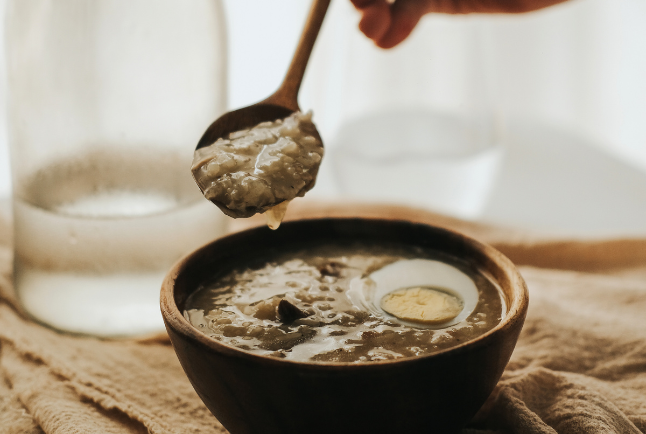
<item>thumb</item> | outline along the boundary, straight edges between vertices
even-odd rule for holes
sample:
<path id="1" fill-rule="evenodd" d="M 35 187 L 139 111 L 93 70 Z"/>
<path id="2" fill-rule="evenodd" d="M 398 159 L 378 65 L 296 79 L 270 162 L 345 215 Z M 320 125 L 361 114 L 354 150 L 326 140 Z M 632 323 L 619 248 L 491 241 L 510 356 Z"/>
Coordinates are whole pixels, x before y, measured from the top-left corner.
<path id="1" fill-rule="evenodd" d="M 379 38 L 375 40 L 377 46 L 385 49 L 394 47 L 408 37 L 420 20 L 422 16 L 430 11 L 431 2 L 427 0 L 396 0 L 390 7 L 390 25 L 386 32 Z"/>

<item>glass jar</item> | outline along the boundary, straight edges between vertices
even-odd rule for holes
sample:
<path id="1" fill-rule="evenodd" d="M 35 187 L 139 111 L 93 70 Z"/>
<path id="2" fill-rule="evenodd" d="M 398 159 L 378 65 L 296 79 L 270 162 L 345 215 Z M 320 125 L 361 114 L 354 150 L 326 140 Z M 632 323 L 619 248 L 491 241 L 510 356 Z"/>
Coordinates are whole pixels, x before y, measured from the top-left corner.
<path id="1" fill-rule="evenodd" d="M 8 0 L 6 17 L 9 136 L 13 191 L 14 233 L 14 283 L 23 308 L 36 320 L 59 330 L 99 336 L 133 336 L 164 330 L 157 299 L 164 272 L 184 254 L 225 232 L 226 220 L 215 206 L 203 199 L 190 174 L 193 149 L 207 126 L 226 110 L 226 41 L 223 9 L 220 0 Z"/>

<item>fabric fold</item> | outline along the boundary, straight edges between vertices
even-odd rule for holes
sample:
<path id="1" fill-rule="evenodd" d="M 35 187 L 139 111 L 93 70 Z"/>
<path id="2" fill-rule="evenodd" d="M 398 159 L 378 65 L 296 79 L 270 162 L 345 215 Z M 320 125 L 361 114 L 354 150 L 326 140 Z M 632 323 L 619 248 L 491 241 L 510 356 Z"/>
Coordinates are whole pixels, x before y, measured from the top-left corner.
<path id="1" fill-rule="evenodd" d="M 149 432 L 157 434 L 192 432 L 201 433 L 216 433 L 225 431 L 199 399 L 184 374 L 170 345 L 146 344 L 124 341 L 105 341 L 89 338 L 81 338 L 57 333 L 22 319 L 5 305 L 0 305 L 0 339 L 2 343 L 2 360 L 13 356 L 13 360 L 21 360 L 26 370 L 33 362 L 46 369 L 84 402 L 91 402 L 104 410 L 120 412 L 146 427 Z M 12 384 L 22 371 L 3 368 L 6 376 Z M 39 420 L 41 427 L 48 433 L 45 424 Z M 12 366 L 16 369 L 20 364 L 16 362 Z M 35 401 L 36 408 L 43 401 Z"/>
<path id="2" fill-rule="evenodd" d="M 75 391 L 69 381 L 51 372 L 45 364 L 19 355 L 13 347 L 5 344 L 2 349 L 1 367 L 11 382 L 12 389 L 29 412 L 46 433 L 93 434 L 143 434 L 149 432 L 146 428 L 118 410 L 108 410 L 100 406 L 92 405 L 91 401 L 84 398 Z"/>

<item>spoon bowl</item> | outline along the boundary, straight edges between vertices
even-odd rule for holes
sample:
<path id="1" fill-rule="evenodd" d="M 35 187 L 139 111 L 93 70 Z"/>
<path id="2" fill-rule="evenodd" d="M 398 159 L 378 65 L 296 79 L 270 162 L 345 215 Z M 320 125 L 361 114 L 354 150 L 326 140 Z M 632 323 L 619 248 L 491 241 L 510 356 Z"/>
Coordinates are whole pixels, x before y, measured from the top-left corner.
<path id="1" fill-rule="evenodd" d="M 227 137 L 230 133 L 253 127 L 263 122 L 273 122 L 277 119 L 284 119 L 299 109 L 291 110 L 283 106 L 263 102 L 245 108 L 227 113 L 218 119 L 209 127 L 198 145 L 197 149 L 208 146 L 220 137 Z M 286 206 L 274 216 L 273 208 L 287 201 L 285 200 L 276 201 L 269 206 L 263 204 L 259 206 L 248 205 L 243 209 L 232 209 L 214 198 L 209 199 L 226 215 L 233 218 L 247 218 L 259 213 L 272 212 L 267 214 L 269 226 L 274 229 L 278 227 L 284 214 Z M 314 187 L 318 173 L 318 166 L 310 167 L 311 180 L 302 186 L 297 195 L 301 196 Z M 315 127 L 307 133 L 311 135 L 322 145 L 322 141 L 319 133 Z"/>

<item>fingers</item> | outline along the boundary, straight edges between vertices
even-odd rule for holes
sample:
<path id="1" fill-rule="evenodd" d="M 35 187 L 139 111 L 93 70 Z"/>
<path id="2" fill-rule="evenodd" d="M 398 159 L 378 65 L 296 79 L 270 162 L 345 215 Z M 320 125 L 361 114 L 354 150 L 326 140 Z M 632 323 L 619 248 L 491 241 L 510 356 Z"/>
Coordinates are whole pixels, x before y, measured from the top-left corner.
<path id="1" fill-rule="evenodd" d="M 391 20 L 390 5 L 384 0 L 371 1 L 368 5 L 366 0 L 361 0 L 366 5 L 361 7 L 362 17 L 359 23 L 359 29 L 369 38 L 375 41 L 380 40 L 387 32 L 391 25 Z M 355 4 L 361 1 L 359 0 L 355 0 Z"/>
<path id="2" fill-rule="evenodd" d="M 431 12 L 455 14 L 480 13 L 515 13 L 528 12 L 564 2 L 565 0 L 394 0 L 351 0 L 352 4 L 360 11 L 362 15 L 358 28 L 380 48 L 392 48 L 408 37 L 423 15 Z"/>
<path id="3" fill-rule="evenodd" d="M 430 0 L 428 12 L 446 13 L 453 14 L 482 13 L 520 13 L 532 11 L 540 9 L 566 1 L 567 0 Z"/>
<path id="4" fill-rule="evenodd" d="M 373 3 L 377 2 L 379 0 L 351 0 L 351 3 L 358 9 L 362 9 L 368 6 Z"/>
<path id="5" fill-rule="evenodd" d="M 361 11 L 362 15 L 359 25 L 359 29 L 378 46 L 382 48 L 391 48 L 403 41 L 412 31 L 419 21 L 422 16 L 428 11 L 430 0 L 398 0 L 394 2 L 390 2 L 386 0 L 351 0 L 355 7 Z"/>
<path id="6" fill-rule="evenodd" d="M 398 0 L 390 6 L 390 24 L 386 32 L 379 38 L 375 39 L 376 45 L 385 49 L 394 47 L 408 37 L 420 20 L 422 16 L 428 12 L 429 2 L 420 0 Z"/>

